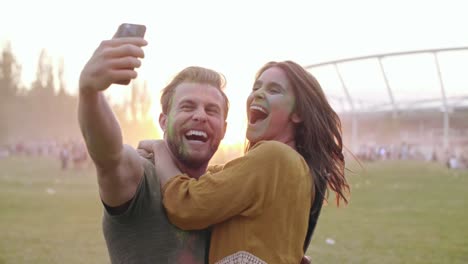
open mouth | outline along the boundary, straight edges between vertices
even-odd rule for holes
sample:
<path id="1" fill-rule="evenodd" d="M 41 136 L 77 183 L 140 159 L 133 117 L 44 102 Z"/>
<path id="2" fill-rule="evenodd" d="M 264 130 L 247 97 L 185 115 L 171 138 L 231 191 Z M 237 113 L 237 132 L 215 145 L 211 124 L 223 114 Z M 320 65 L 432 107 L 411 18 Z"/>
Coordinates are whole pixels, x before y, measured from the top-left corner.
<path id="1" fill-rule="evenodd" d="M 185 133 L 185 137 L 187 140 L 191 140 L 196 141 L 205 142 L 208 140 L 208 136 L 206 132 L 198 130 L 190 130 Z"/>
<path id="2" fill-rule="evenodd" d="M 254 124 L 258 122 L 263 120 L 268 117 L 269 113 L 263 108 L 259 106 L 253 105 L 250 107 L 249 114 L 249 118 L 250 116 L 249 122 L 250 124 Z"/>

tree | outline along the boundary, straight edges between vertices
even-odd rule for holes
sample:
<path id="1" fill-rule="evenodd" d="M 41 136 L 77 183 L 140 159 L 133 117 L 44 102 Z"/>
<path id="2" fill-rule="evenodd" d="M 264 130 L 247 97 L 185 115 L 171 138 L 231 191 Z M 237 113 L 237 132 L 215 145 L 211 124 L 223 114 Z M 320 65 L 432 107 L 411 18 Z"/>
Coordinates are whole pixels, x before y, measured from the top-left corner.
<path id="1" fill-rule="evenodd" d="M 55 86 L 54 83 L 54 75 L 52 62 L 50 57 L 45 49 L 43 49 L 40 54 L 38 61 L 36 73 L 36 78 L 31 86 L 31 94 L 38 97 L 38 99 L 45 100 L 44 103 L 54 95 Z"/>
<path id="2" fill-rule="evenodd" d="M 0 144 L 8 140 L 10 133 L 12 123 L 15 119 L 15 117 L 11 116 L 14 112 L 14 107 L 17 100 L 16 96 L 19 89 L 19 83 L 21 76 L 21 67 L 13 53 L 11 46 L 11 43 L 8 42 L 1 52 L 0 63 Z"/>
<path id="3" fill-rule="evenodd" d="M 110 99 L 110 103 L 115 114 L 118 119 L 124 135 L 124 142 L 131 144 L 136 144 L 139 140 L 153 138 L 157 138 L 158 132 L 150 112 L 152 101 L 152 99 L 146 82 L 142 82 L 139 80 L 134 80 L 132 84 L 130 97 L 121 104 L 112 104 Z"/>
<path id="4" fill-rule="evenodd" d="M 49 132 L 58 128 L 58 115 L 62 110 L 58 104 L 58 100 L 55 96 L 55 75 L 51 57 L 47 53 L 46 49 L 42 49 L 37 63 L 36 76 L 35 80 L 31 83 L 31 88 L 27 94 L 28 109 L 30 109 L 29 113 L 23 112 L 24 118 L 29 122 L 23 125 L 36 128 L 33 134 L 24 135 L 33 140 L 36 139 L 43 139 L 55 136 Z"/>
<path id="5" fill-rule="evenodd" d="M 151 118 L 149 111 L 151 107 L 152 101 L 151 96 L 148 89 L 146 80 L 142 85 L 138 80 L 134 80 L 132 84 L 132 89 L 131 98 L 129 104 L 130 109 L 131 113 L 131 119 L 134 121 L 146 121 Z"/>
<path id="6" fill-rule="evenodd" d="M 13 53 L 11 46 L 11 43 L 8 42 L 2 51 L 2 55 L 0 59 L 0 100 L 8 100 L 15 96 L 18 90 L 20 78 L 21 78 L 21 67 Z"/>
<path id="7" fill-rule="evenodd" d="M 64 61 L 63 57 L 61 58 L 60 59 L 58 65 L 58 76 L 59 84 L 58 97 L 64 97 L 66 94 L 67 96 L 66 89 L 66 82 L 64 76 Z"/>

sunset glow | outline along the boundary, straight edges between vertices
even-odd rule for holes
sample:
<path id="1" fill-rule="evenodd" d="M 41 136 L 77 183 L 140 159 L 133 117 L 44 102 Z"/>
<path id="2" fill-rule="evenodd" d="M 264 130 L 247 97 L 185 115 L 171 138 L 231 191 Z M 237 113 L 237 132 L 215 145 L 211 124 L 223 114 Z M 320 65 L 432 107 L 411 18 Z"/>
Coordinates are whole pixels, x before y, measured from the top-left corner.
<path id="1" fill-rule="evenodd" d="M 125 22 L 146 24 L 147 28 L 146 38 L 150 44 L 145 48 L 146 56 L 139 71 L 139 79 L 147 81 L 153 98 L 152 112 L 156 125 L 159 114 L 159 92 L 172 76 L 185 67 L 195 65 L 211 68 L 224 74 L 228 82 L 226 92 L 231 102 L 227 131 L 223 145 L 243 146 L 246 126 L 245 101 L 250 91 L 255 72 L 267 61 L 291 59 L 305 65 L 333 59 L 384 52 L 463 45 L 468 44 L 468 37 L 464 28 L 468 23 L 465 9 L 447 1 L 422 2 L 416 1 L 393 1 L 389 2 L 359 1 L 353 3 L 334 1 L 291 1 L 287 2 L 263 1 L 242 2 L 234 1 L 151 1 L 139 0 L 133 1 L 111 0 L 95 1 L 88 0 L 78 1 L 36 1 L 18 0 L 8 2 L 6 11 L 0 18 L 0 42 L 11 41 L 14 52 L 22 64 L 23 75 L 22 79 L 25 86 L 29 85 L 34 78 L 38 54 L 42 48 L 46 48 L 56 64 L 63 57 L 68 90 L 72 93 L 77 93 L 77 84 L 80 71 L 100 41 L 112 37 L 118 25 Z M 129 93 L 128 87 L 116 86 L 107 90 L 116 101 L 124 100 Z M 336 93 L 324 75 L 320 79 L 326 92 Z M 363 94 L 369 91 L 355 91 Z M 368 82 L 368 87 L 376 87 Z M 32 11 L 24 12 L 25 7 Z"/>

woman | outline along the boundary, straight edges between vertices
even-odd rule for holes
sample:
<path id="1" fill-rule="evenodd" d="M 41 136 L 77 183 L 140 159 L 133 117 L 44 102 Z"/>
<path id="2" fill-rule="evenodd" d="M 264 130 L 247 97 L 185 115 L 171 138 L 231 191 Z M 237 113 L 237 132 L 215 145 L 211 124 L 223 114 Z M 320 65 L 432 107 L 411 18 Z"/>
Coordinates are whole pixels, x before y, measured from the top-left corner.
<path id="1" fill-rule="evenodd" d="M 246 135 L 248 142 L 245 155 L 229 162 L 223 166 L 217 166 L 198 179 L 192 179 L 181 173 L 171 162 L 167 148 L 161 147 L 157 149 L 156 171 L 160 177 L 165 208 L 172 223 L 182 229 L 201 229 L 212 226 L 212 233 L 209 259 L 209 263 L 227 263 L 241 259 L 252 261 L 243 263 L 299 263 L 310 241 L 311 235 L 318 217 L 327 186 L 336 193 L 337 205 L 341 199 L 347 203 L 346 194 L 350 191 L 344 175 L 344 158 L 342 152 L 341 124 L 338 116 L 330 106 L 319 84 L 314 77 L 298 64 L 291 61 L 283 62 L 269 62 L 260 69 L 256 76 L 252 91 L 247 100 L 248 126 Z"/>

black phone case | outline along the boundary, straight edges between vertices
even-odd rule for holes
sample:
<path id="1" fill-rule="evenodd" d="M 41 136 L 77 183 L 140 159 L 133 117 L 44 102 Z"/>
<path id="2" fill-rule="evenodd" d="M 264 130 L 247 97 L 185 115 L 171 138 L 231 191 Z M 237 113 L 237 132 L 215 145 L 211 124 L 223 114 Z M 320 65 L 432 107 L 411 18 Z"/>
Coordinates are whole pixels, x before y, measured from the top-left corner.
<path id="1" fill-rule="evenodd" d="M 129 37 L 139 37 L 144 38 L 146 31 L 146 26 L 137 24 L 124 23 L 119 26 L 119 27 L 115 35 L 114 34 L 114 38 Z"/>

